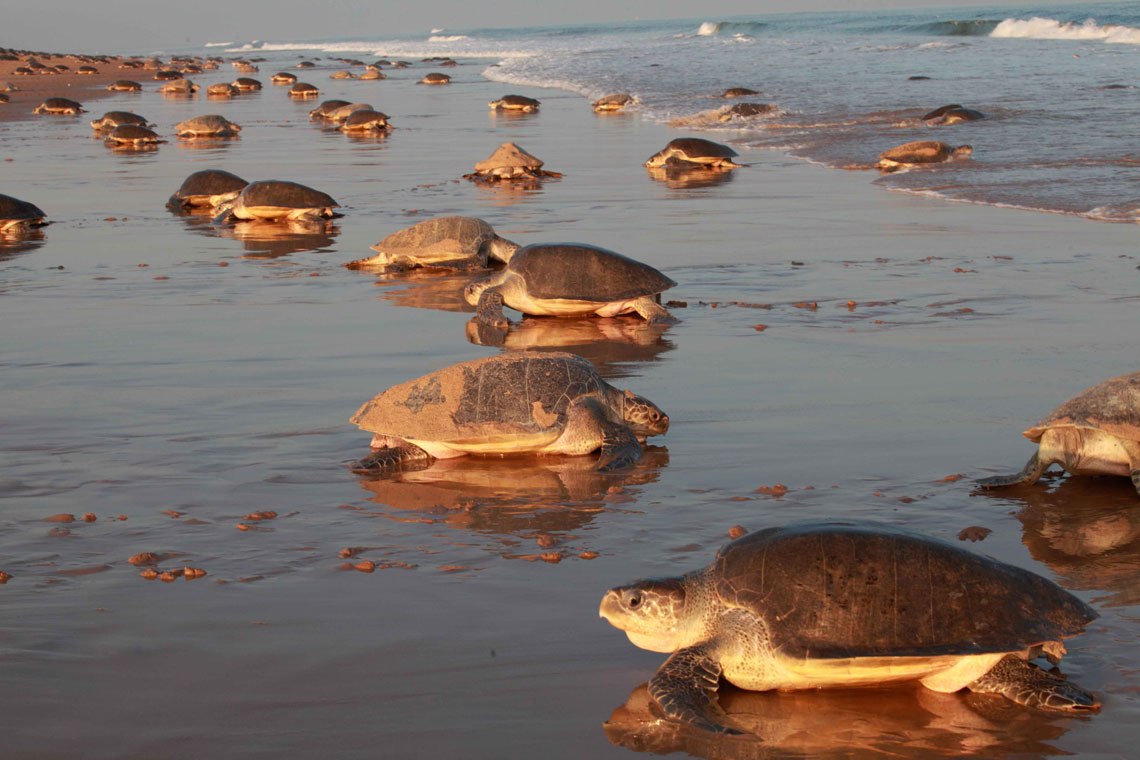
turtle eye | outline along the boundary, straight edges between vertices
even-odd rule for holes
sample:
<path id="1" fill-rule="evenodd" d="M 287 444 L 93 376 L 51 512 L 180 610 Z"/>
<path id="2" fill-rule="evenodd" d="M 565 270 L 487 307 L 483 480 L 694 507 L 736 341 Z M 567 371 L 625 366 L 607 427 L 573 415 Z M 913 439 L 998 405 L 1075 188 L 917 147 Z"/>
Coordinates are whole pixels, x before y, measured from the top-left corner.
<path id="1" fill-rule="evenodd" d="M 642 599 L 641 594 L 633 593 L 628 597 L 627 602 L 627 606 L 631 609 L 637 609 L 641 605 Z"/>

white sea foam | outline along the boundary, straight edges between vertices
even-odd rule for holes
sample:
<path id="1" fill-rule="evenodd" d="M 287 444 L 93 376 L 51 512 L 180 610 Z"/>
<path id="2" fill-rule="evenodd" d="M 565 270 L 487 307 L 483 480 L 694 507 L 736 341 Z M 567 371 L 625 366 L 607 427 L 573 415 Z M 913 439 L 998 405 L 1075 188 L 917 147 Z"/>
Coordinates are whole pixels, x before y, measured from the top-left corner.
<path id="1" fill-rule="evenodd" d="M 470 39 L 468 36 L 462 35 L 433 35 L 429 38 L 429 42 L 453 42 Z"/>
<path id="2" fill-rule="evenodd" d="M 1087 40 L 1121 44 L 1140 44 L 1140 29 L 1119 25 L 1100 25 L 1092 18 L 1081 23 L 1065 22 L 1047 18 L 1034 17 L 1029 19 L 1006 19 L 999 23 L 991 33 L 990 37 L 1065 40 Z"/>
<path id="3" fill-rule="evenodd" d="M 234 45 L 234 41 L 227 41 L 225 42 L 208 42 L 203 45 L 207 48 L 218 47 L 228 47 Z"/>
<path id="4" fill-rule="evenodd" d="M 706 21 L 701 24 L 697 32 L 698 36 L 712 36 L 717 34 L 720 30 L 722 25 L 721 22 L 716 22 Z"/>

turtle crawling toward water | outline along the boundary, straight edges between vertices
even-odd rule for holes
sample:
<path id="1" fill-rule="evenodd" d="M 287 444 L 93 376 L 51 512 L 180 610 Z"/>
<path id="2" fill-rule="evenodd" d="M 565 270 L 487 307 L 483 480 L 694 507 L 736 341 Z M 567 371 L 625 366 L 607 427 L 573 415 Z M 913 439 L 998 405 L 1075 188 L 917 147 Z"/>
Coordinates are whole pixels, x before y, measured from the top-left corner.
<path id="1" fill-rule="evenodd" d="M 591 104 L 594 111 L 598 113 L 606 113 L 619 111 L 636 102 L 631 94 L 622 92 L 608 94 L 595 101 Z"/>
<path id="2" fill-rule="evenodd" d="M 680 162 L 711 168 L 734 168 L 742 166 L 731 159 L 739 154 L 730 147 L 701 138 L 686 137 L 674 139 L 668 143 L 666 147 L 649 158 L 644 165 L 649 168 L 656 168 Z"/>
<path id="3" fill-rule="evenodd" d="M 350 420 L 362 429 L 373 433 L 373 453 L 352 465 L 353 472 L 368 473 L 394 468 L 404 463 L 479 454 L 551 454 L 586 455 L 599 450 L 597 470 L 607 471 L 634 464 L 642 454 L 641 444 L 649 436 L 666 433 L 670 419 L 650 400 L 607 384 L 587 359 L 564 352 L 515 351 L 453 365 L 390 388 L 363 405 Z"/>
<path id="4" fill-rule="evenodd" d="M 1084 391 L 1058 407 L 1037 424 L 1023 432 L 1024 437 L 1038 444 L 1038 448 L 1021 471 L 1013 475 L 988 477 L 976 481 L 982 488 L 989 489 L 1036 482 L 1053 463 L 1074 474 L 1129 476 L 1135 488 L 1140 494 L 1140 371 L 1108 379 Z"/>
<path id="5" fill-rule="evenodd" d="M 6 195 L 0 193 L 0 233 L 17 233 L 28 229 L 47 225 L 44 212 L 35 204 Z"/>
<path id="6" fill-rule="evenodd" d="M 494 110 L 515 111 L 525 113 L 531 113 L 539 110 L 540 102 L 536 99 L 524 96 L 510 94 L 488 103 L 489 107 Z"/>
<path id="7" fill-rule="evenodd" d="M 131 112 L 121 111 L 111 111 L 106 113 L 101 117 L 90 122 L 92 128 L 97 131 L 108 131 L 123 125 L 133 125 L 145 127 L 152 127 L 153 125 L 148 122 L 145 117 Z"/>
<path id="8" fill-rule="evenodd" d="M 563 174 L 542 169 L 544 162 L 512 142 L 507 142 L 500 145 L 488 158 L 475 164 L 475 172 L 464 175 L 464 178 L 478 182 L 494 182 L 506 180 L 543 178 L 548 177 L 558 178 Z"/>
<path id="9" fill-rule="evenodd" d="M 905 168 L 939 163 L 970 156 L 974 150 L 968 145 L 953 147 L 940 141 L 913 141 L 895 147 L 881 153 L 876 167 L 886 174 Z"/>
<path id="10" fill-rule="evenodd" d="M 166 207 L 171 210 L 180 211 L 197 208 L 211 208 L 218 205 L 220 198 L 238 193 L 249 183 L 235 174 L 222 170 L 209 169 L 195 172 L 188 176 L 167 202 Z"/>
<path id="11" fill-rule="evenodd" d="M 45 100 L 38 106 L 33 109 L 33 114 L 66 115 L 77 115 L 86 111 L 81 104 L 76 101 L 67 98 L 57 97 L 53 97 Z"/>
<path id="12" fill-rule="evenodd" d="M 263 180 L 249 183 L 239 191 L 234 191 L 217 198 L 217 214 L 213 220 L 217 223 L 240 220 L 313 222 L 342 216 L 333 210 L 340 205 L 327 194 L 298 183 L 276 180 Z"/>
<path id="13" fill-rule="evenodd" d="M 350 112 L 340 125 L 341 132 L 357 134 L 389 132 L 392 127 L 386 114 L 370 109 L 360 109 Z"/>
<path id="14" fill-rule="evenodd" d="M 463 295 L 468 303 L 477 306 L 475 321 L 504 330 L 510 324 L 503 313 L 503 304 L 529 315 L 572 317 L 593 315 L 608 317 L 634 312 L 653 323 L 669 323 L 677 321 L 658 302 L 660 293 L 677 284 L 653 267 L 592 244 L 558 244 L 533 244 L 517 249 L 501 272 L 467 286 Z"/>
<path id="15" fill-rule="evenodd" d="M 1055 663 L 1066 651 L 1061 639 L 1079 634 L 1098 614 L 1082 601 L 1041 576 L 933 539 L 889 527 L 834 522 L 801 524 L 758 531 L 724 545 L 710 566 L 676 578 L 645 580 L 612 589 L 604 595 L 598 612 L 639 647 L 671 655 L 649 682 L 650 697 L 667 718 L 713 732 L 740 733 L 724 725 L 716 694 L 721 677 L 741 688 L 757 691 L 856 686 L 916 680 L 934 691 L 949 693 L 965 688 L 975 692 L 999 694 L 1019 704 L 1041 709 L 1078 713 L 1100 709 L 1096 696 L 1028 661 L 1043 656 Z"/>
<path id="16" fill-rule="evenodd" d="M 393 233 L 371 247 L 378 254 L 346 264 L 349 269 L 379 271 L 405 270 L 419 267 L 461 269 L 481 268 L 487 266 L 489 258 L 506 263 L 520 246 L 497 235 L 491 225 L 481 219 L 461 216 L 445 216 L 426 220 Z"/>
<path id="17" fill-rule="evenodd" d="M 175 127 L 175 131 L 178 137 L 185 138 L 224 138 L 236 136 L 241 130 L 241 126 L 228 120 L 223 116 L 216 114 L 207 114 L 189 119 L 179 123 Z"/>
<path id="18" fill-rule="evenodd" d="M 148 127 L 136 124 L 123 124 L 115 127 L 105 134 L 104 143 L 110 147 L 119 148 L 135 148 L 154 147 L 164 142 L 157 133 Z"/>

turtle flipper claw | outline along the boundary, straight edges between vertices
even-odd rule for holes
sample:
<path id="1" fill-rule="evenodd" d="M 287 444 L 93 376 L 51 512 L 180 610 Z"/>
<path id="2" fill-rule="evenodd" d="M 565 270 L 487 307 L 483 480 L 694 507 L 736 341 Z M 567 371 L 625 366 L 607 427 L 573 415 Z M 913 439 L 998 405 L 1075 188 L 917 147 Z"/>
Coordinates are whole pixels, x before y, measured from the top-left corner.
<path id="1" fill-rule="evenodd" d="M 664 717 L 703 730 L 720 734 L 742 734 L 739 730 L 726 726 L 721 722 L 725 714 L 718 704 L 716 695 L 722 669 L 719 663 L 700 647 L 691 647 L 676 651 L 649 682 L 649 692 L 652 702 Z"/>

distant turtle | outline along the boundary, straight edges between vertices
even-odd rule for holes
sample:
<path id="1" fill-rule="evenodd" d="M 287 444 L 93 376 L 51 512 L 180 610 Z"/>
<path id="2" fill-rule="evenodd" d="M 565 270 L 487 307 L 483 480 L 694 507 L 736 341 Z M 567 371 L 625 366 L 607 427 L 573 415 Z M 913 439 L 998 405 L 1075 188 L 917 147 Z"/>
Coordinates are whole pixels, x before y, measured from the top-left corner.
<path id="1" fill-rule="evenodd" d="M 916 680 L 937 692 L 971 691 L 1000 694 L 1019 704 L 1057 711 L 1080 712 L 1100 709 L 1096 697 L 1061 677 L 1027 662 L 1042 655 L 1055 662 L 1066 652 L 1061 640 L 1078 634 L 1098 614 L 1088 605 L 1043 577 L 943 542 L 894 528 L 833 522 L 803 524 L 757 531 L 724 545 L 710 566 L 679 577 L 641 581 L 609 590 L 600 604 L 600 614 L 639 647 L 671 654 L 649 683 L 649 695 L 667 718 L 710 731 L 740 733 L 724 725 L 716 694 L 720 677 L 741 688 L 757 691 L 845 687 Z"/>
<path id="2" fill-rule="evenodd" d="M 73 100 L 60 97 L 53 97 L 45 100 L 38 106 L 33 109 L 33 114 L 68 115 L 77 115 L 86 111 L 81 104 Z"/>
<path id="3" fill-rule="evenodd" d="M 231 196 L 245 188 L 248 182 L 235 174 L 222 170 L 209 169 L 195 172 L 189 175 L 175 193 L 171 196 L 166 205 L 170 210 L 183 210 L 192 208 L 211 207 L 218 205 L 220 197 Z"/>
<path id="4" fill-rule="evenodd" d="M 106 113 L 101 117 L 90 122 L 92 129 L 99 131 L 105 131 L 113 129 L 118 126 L 131 124 L 145 127 L 149 127 L 153 126 L 142 116 L 131 112 L 121 111 L 111 111 Z"/>
<path id="5" fill-rule="evenodd" d="M 95 75 L 99 73 L 99 69 L 93 66 L 89 65 L 80 65 L 76 70 L 76 74 L 81 75 Z"/>
<path id="6" fill-rule="evenodd" d="M 219 114 L 208 114 L 191 118 L 176 125 L 175 130 L 177 136 L 185 138 L 196 138 L 203 137 L 216 138 L 236 136 L 241 130 L 241 126 L 229 121 Z"/>
<path id="7" fill-rule="evenodd" d="M 175 70 L 167 69 L 157 70 L 152 79 L 159 81 L 173 81 L 183 79 L 183 74 Z"/>
<path id="8" fill-rule="evenodd" d="M 349 269 L 367 270 L 401 270 L 420 267 L 464 269 L 486 267 L 489 257 L 506 263 L 520 246 L 497 235 L 491 225 L 481 219 L 459 216 L 445 216 L 426 220 L 393 233 L 371 247 L 378 254 L 346 264 Z"/>
<path id="9" fill-rule="evenodd" d="M 128 92 L 142 92 L 142 86 L 139 82 L 131 80 L 116 80 L 106 87 L 107 91 Z"/>
<path id="10" fill-rule="evenodd" d="M 344 106 L 350 105 L 350 101 L 335 99 L 324 101 L 316 108 L 309 112 L 310 120 L 326 120 L 330 113 Z"/>
<path id="11" fill-rule="evenodd" d="M 301 69 L 309 69 L 315 67 L 315 62 L 304 60 L 299 62 L 296 66 L 296 68 Z"/>
<path id="12" fill-rule="evenodd" d="M 338 70 L 329 75 L 331 79 L 341 80 L 354 79 L 355 75 L 351 72 L 346 70 Z"/>
<path id="13" fill-rule="evenodd" d="M 270 78 L 273 85 L 291 85 L 297 82 L 298 78 L 295 74 L 288 72 L 277 72 Z"/>
<path id="14" fill-rule="evenodd" d="M 945 162 L 955 158 L 966 157 L 972 154 L 973 150 L 968 144 L 956 147 L 937 141 L 913 141 L 895 147 L 881 153 L 876 167 L 887 173 L 897 171 L 902 168 Z"/>
<path id="15" fill-rule="evenodd" d="M 743 166 L 732 161 L 738 154 L 730 147 L 704 139 L 688 137 L 675 139 L 669 142 L 665 148 L 652 156 L 645 162 L 645 166 L 651 168 L 664 166 L 671 160 L 717 168 L 731 168 Z"/>
<path id="16" fill-rule="evenodd" d="M 540 101 L 525 96 L 509 94 L 488 103 L 490 108 L 496 110 L 517 111 L 527 113 L 535 112 L 539 109 Z"/>
<path id="17" fill-rule="evenodd" d="M 501 328 L 510 325 L 503 313 L 503 304 L 529 315 L 571 317 L 594 315 L 608 317 L 634 312 L 651 322 L 674 322 L 674 318 L 658 303 L 660 293 L 676 285 L 674 281 L 650 266 L 609 250 L 591 245 L 563 243 L 559 244 L 533 244 L 518 249 L 501 272 L 467 285 L 464 295 L 468 303 L 477 306 L 476 321 Z"/>
<path id="18" fill-rule="evenodd" d="M 1058 464 L 1071 473 L 1077 474 L 1129 476 L 1136 490 L 1140 494 L 1140 371 L 1108 379 L 1082 392 L 1057 408 L 1037 424 L 1025 431 L 1023 435 L 1040 446 L 1020 472 L 1014 475 L 986 477 L 977 481 L 982 488 L 988 489 L 1036 482 L 1052 464 Z"/>
<path id="19" fill-rule="evenodd" d="M 469 454 L 552 454 L 585 455 L 600 450 L 597 469 L 610 470 L 634 464 L 641 456 L 641 441 L 668 431 L 669 418 L 649 400 L 607 384 L 589 361 L 574 354 L 558 352 L 516 351 L 453 365 L 390 388 L 363 405 L 350 420 L 362 429 L 373 433 L 373 453 L 352 465 L 355 472 L 367 473 L 396 467 L 406 462 L 459 457 Z"/>
<path id="20" fill-rule="evenodd" d="M 326 112 L 324 119 L 335 124 L 342 124 L 348 119 L 350 115 L 357 111 L 374 111 L 373 106 L 367 103 L 349 103 L 332 109 Z"/>
<path id="21" fill-rule="evenodd" d="M 319 90 L 316 86 L 309 83 L 301 82 L 297 82 L 290 87 L 289 94 L 290 97 L 300 99 L 315 98 L 319 96 Z"/>
<path id="22" fill-rule="evenodd" d="M 250 182 L 240 191 L 234 191 L 218 199 L 216 222 L 225 222 L 233 220 L 257 220 L 270 221 L 283 220 L 309 222 L 341 216 L 333 210 L 340 205 L 327 194 L 298 183 L 276 180 Z"/>
<path id="23" fill-rule="evenodd" d="M 477 181 L 495 181 L 525 178 L 562 177 L 560 173 L 543 170 L 544 162 L 512 142 L 502 144 L 486 159 L 475 164 L 475 172 L 464 176 L 465 178 Z"/>
<path id="24" fill-rule="evenodd" d="M 161 139 L 157 133 L 145 126 L 136 124 L 123 124 L 115 127 L 105 134 L 105 144 L 114 147 L 137 147 L 154 146 L 165 141 Z"/>
<path id="25" fill-rule="evenodd" d="M 231 84 L 238 89 L 244 91 L 257 91 L 262 89 L 263 87 L 262 83 L 257 79 L 249 77 L 237 77 Z"/>
<path id="26" fill-rule="evenodd" d="M 4 194 L 0 194 L 0 233 L 6 233 L 19 232 L 27 229 L 46 225 L 45 214 L 40 208 L 33 204 Z"/>
<path id="27" fill-rule="evenodd" d="M 363 81 L 370 81 L 386 79 L 386 75 L 378 69 L 374 68 L 367 68 L 358 78 Z"/>
<path id="28" fill-rule="evenodd" d="M 635 102 L 633 96 L 628 93 L 612 93 L 604 96 L 595 101 L 591 104 L 594 111 L 598 113 L 619 111 Z"/>
<path id="29" fill-rule="evenodd" d="M 347 133 L 364 133 L 387 132 L 393 127 L 388 121 L 389 117 L 385 114 L 371 109 L 360 109 L 350 113 L 342 123 L 340 129 Z"/>
<path id="30" fill-rule="evenodd" d="M 773 104 L 761 103 L 740 103 L 725 107 L 719 111 L 717 117 L 720 122 L 727 122 L 737 119 L 746 119 L 758 116 L 769 116 L 779 112 L 779 107 Z"/>
<path id="31" fill-rule="evenodd" d="M 0 92 L 0 103 L 10 103 L 10 96 L 5 93 Z"/>
<path id="32" fill-rule="evenodd" d="M 174 95 L 191 95 L 197 92 L 201 88 L 189 79 L 180 79 L 171 81 L 159 88 L 159 92 L 163 94 Z"/>
<path id="33" fill-rule="evenodd" d="M 921 120 L 932 126 L 941 126 L 979 120 L 986 118 L 982 112 L 967 108 L 959 104 L 949 104 L 936 109 L 922 116 Z"/>
<path id="34" fill-rule="evenodd" d="M 232 97 L 240 94 L 241 90 L 229 83 L 216 83 L 208 86 L 206 91 L 208 96 L 221 97 Z"/>
<path id="35" fill-rule="evenodd" d="M 420 84 L 435 85 L 445 85 L 450 83 L 451 77 L 445 74 L 433 72 L 424 76 L 419 82 Z"/>
<path id="36" fill-rule="evenodd" d="M 743 87 L 733 87 L 723 91 L 721 97 L 728 99 L 761 94 L 757 91 Z"/>
<path id="37" fill-rule="evenodd" d="M 259 67 L 250 62 L 242 60 L 237 60 L 232 62 L 232 65 L 235 70 L 240 73 L 256 73 L 259 71 Z"/>

